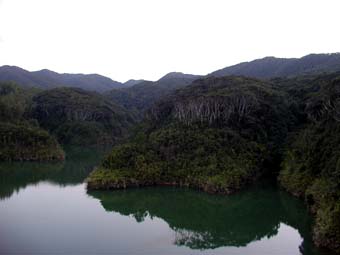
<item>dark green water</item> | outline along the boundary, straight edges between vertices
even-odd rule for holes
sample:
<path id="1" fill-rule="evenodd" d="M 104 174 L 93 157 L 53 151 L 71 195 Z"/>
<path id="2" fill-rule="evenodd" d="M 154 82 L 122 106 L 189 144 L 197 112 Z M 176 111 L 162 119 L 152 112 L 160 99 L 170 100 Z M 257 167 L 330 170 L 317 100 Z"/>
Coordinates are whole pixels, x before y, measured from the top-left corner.
<path id="1" fill-rule="evenodd" d="M 264 182 L 232 196 L 209 195 L 198 191 L 176 188 L 158 187 L 120 191 L 105 191 L 87 192 L 83 180 L 100 159 L 103 152 L 93 149 L 68 148 L 66 162 L 58 164 L 16 163 L 1 163 L 0 168 L 0 254 L 173 254 L 218 254 L 287 255 L 302 254 L 321 255 L 330 253 L 316 249 L 312 244 L 310 234 L 311 220 L 302 202 L 279 190 L 272 183 Z"/>

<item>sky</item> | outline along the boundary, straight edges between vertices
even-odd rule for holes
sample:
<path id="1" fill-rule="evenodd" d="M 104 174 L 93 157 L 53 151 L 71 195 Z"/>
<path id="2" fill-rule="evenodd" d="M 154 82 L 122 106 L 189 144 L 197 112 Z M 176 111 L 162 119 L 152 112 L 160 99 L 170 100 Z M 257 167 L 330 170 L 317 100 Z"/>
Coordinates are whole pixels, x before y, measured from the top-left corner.
<path id="1" fill-rule="evenodd" d="M 177 71 L 194 74 L 206 74 L 218 69 L 238 63 L 268 56 L 285 57 L 299 57 L 312 53 L 323 53 L 340 52 L 340 0 L 181 0 L 0 0 L 0 65 L 15 65 L 31 71 L 47 69 L 63 73 L 99 73 L 121 82 L 131 79 L 157 80 L 168 72 Z"/>

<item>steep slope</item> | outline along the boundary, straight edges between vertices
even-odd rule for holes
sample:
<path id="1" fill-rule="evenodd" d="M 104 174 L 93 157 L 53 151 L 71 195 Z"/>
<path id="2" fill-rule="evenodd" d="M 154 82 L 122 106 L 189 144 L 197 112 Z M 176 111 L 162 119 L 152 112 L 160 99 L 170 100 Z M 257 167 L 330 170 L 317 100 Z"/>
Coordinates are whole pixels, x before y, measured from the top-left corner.
<path id="1" fill-rule="evenodd" d="M 340 53 L 334 53 L 332 54 L 312 54 L 305 56 L 301 58 L 295 58 L 287 59 L 283 58 L 267 57 L 249 62 L 245 62 L 218 70 L 208 75 L 211 76 L 215 76 L 219 77 L 229 75 L 242 75 L 250 77 L 263 78 L 284 77 L 301 75 L 306 74 L 315 74 L 325 72 L 331 72 L 340 70 Z"/>
<path id="2" fill-rule="evenodd" d="M 301 87 L 289 87 L 289 93 L 295 96 L 291 99 L 297 101 L 298 108 L 304 118 L 299 130 L 295 133 L 291 134 L 285 154 L 279 178 L 281 185 L 290 192 L 295 195 L 304 198 L 311 210 L 316 216 L 316 223 L 313 230 L 314 240 L 318 246 L 326 246 L 340 253 L 340 143 L 340 73 L 318 77 L 305 82 Z"/>
<path id="3" fill-rule="evenodd" d="M 197 79 L 201 77 L 197 75 L 184 74 L 178 72 L 174 72 L 166 75 L 157 81 L 156 82 L 146 81 L 141 82 L 135 85 L 128 88 L 115 89 L 108 92 L 105 95 L 116 104 L 122 105 L 128 109 L 137 112 L 141 118 L 145 110 L 146 110 L 162 97 L 167 95 L 176 89 L 186 86 L 192 83 L 192 82 Z"/>
<path id="4" fill-rule="evenodd" d="M 123 86 L 121 83 L 114 81 L 107 77 L 96 74 L 62 74 L 51 71 L 46 69 L 34 72 L 30 72 L 21 68 L 13 66 L 2 66 L 0 69 L 0 81 L 10 81 L 15 82 L 25 87 L 34 87 L 44 89 L 49 89 L 59 87 L 75 87 L 80 88 L 91 91 L 103 92 L 106 91 Z"/>
<path id="5" fill-rule="evenodd" d="M 101 95 L 97 93 L 75 88 L 58 88 L 39 93 L 33 99 L 33 104 L 29 114 L 32 118 L 37 119 L 41 126 L 56 135 L 60 143 L 83 144 L 100 144 L 113 143 L 124 136 L 129 128 L 134 122 L 133 116 L 124 109 L 108 101 Z"/>

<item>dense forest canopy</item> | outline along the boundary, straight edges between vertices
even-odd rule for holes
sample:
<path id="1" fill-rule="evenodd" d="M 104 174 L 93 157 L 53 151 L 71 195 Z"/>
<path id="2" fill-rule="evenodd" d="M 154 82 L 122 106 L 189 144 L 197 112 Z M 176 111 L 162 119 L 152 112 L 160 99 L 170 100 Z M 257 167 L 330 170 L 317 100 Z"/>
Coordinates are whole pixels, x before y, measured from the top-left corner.
<path id="1" fill-rule="evenodd" d="M 191 85 L 162 100 L 148 111 L 144 123 L 144 129 L 137 134 L 135 139 L 129 143 L 116 147 L 109 158 L 103 163 L 104 169 L 108 168 L 116 171 L 114 175 L 123 175 L 122 179 L 116 179 L 127 185 L 147 185 L 160 182 L 166 182 L 197 186 L 208 191 L 226 193 L 230 193 L 240 188 L 245 184 L 263 174 L 264 165 L 274 163 L 271 159 L 277 157 L 278 151 L 278 144 L 283 142 L 287 131 L 294 122 L 294 118 L 290 117 L 288 104 L 285 100 L 284 94 L 273 90 L 271 84 L 259 80 L 240 77 L 226 77 L 222 78 L 207 78 L 198 80 Z"/>
<path id="2" fill-rule="evenodd" d="M 289 91 L 296 95 L 300 94 L 300 98 L 294 100 L 300 104 L 300 108 L 304 114 L 305 120 L 295 132 L 290 134 L 282 163 L 282 169 L 279 176 L 280 183 L 290 192 L 305 199 L 311 209 L 316 215 L 316 224 L 314 228 L 314 234 L 315 240 L 318 245 L 331 247 L 335 250 L 339 251 L 340 247 L 340 235 L 339 231 L 340 227 L 340 121 L 339 117 L 340 109 L 340 73 L 317 77 L 304 85 L 303 91 L 298 87 L 294 89 L 290 88 Z"/>
<path id="3" fill-rule="evenodd" d="M 51 136 L 48 132 L 40 128 L 35 120 L 25 116 L 30 106 L 32 97 L 36 92 L 35 90 L 23 89 L 12 83 L 0 83 L 0 160 L 62 160 L 64 157 L 64 153 L 55 138 Z"/>

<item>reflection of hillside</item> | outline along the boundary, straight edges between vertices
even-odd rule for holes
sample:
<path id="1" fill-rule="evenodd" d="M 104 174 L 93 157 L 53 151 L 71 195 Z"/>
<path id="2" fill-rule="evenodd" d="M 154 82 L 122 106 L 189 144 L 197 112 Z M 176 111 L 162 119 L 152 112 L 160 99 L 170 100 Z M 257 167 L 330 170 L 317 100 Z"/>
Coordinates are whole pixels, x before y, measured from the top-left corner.
<path id="1" fill-rule="evenodd" d="M 198 249 L 215 248 L 223 246 L 244 246 L 253 241 L 258 240 L 266 236 L 269 237 L 276 235 L 279 226 L 283 211 L 277 193 L 259 189 L 253 192 L 244 192 L 230 196 L 224 196 L 210 195 L 190 190 L 174 188 L 148 188 L 144 189 L 109 192 L 101 191 L 88 192 L 90 195 L 100 200 L 105 210 L 118 212 L 123 215 L 133 215 L 137 221 L 143 221 L 143 218 L 148 214 L 152 217 L 159 217 L 166 221 L 172 229 L 176 231 L 175 243 L 178 245 L 184 245 L 194 249 Z"/>
<path id="2" fill-rule="evenodd" d="M 278 189 L 269 183 L 261 183 L 242 192 L 229 196 L 210 195 L 205 193 L 183 188 L 155 187 L 150 188 L 110 191 L 88 191 L 89 195 L 99 199 L 105 210 L 119 213 L 123 215 L 131 215 L 139 222 L 143 221 L 146 216 L 162 218 L 175 232 L 175 238 L 174 243 L 179 246 L 185 246 L 195 249 L 206 249 L 227 246 L 237 247 L 246 245 L 253 241 L 266 237 L 276 236 L 281 222 L 298 230 L 304 241 L 300 248 L 302 253 L 308 255 L 323 254 L 321 250 L 316 250 L 312 243 L 310 232 L 311 219 L 307 212 L 303 202 Z"/>
<path id="3" fill-rule="evenodd" d="M 100 161 L 103 155 L 106 150 L 102 148 L 90 148 L 70 147 L 65 149 L 66 153 L 66 162 L 56 163 L 19 162 L 4 162 L 0 163 L 0 199 L 3 198 L 9 197 L 16 191 L 27 186 L 28 185 L 37 183 L 41 181 L 47 181 L 62 185 L 82 183 L 89 173 Z"/>

